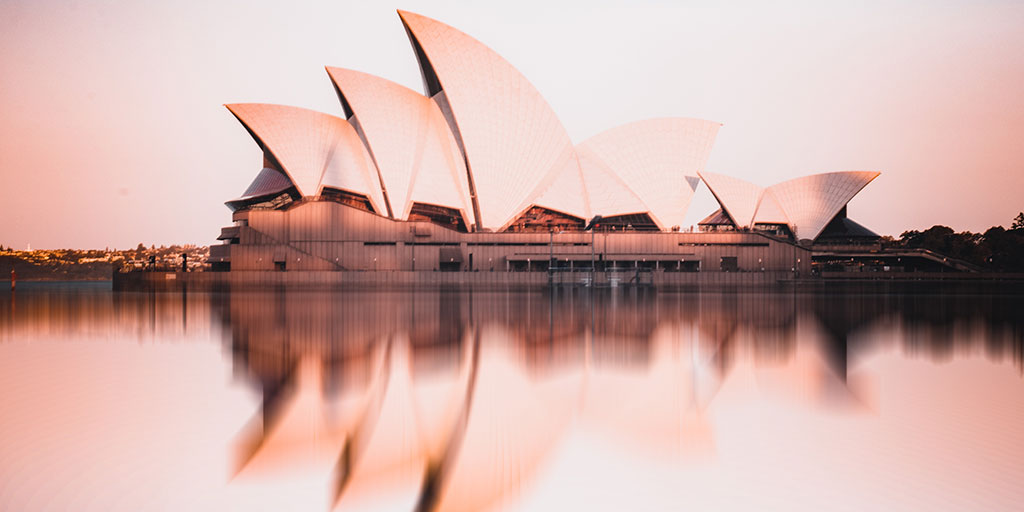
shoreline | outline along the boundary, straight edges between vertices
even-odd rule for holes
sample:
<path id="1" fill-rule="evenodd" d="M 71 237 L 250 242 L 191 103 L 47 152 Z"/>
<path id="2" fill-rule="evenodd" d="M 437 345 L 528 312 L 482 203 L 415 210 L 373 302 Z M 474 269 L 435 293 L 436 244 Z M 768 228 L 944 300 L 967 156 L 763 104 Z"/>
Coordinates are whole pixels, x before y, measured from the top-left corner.
<path id="1" fill-rule="evenodd" d="M 114 291 L 252 291 L 282 289 L 311 290 L 395 291 L 429 289 L 504 290 L 581 289 L 650 289 L 668 291 L 758 290 L 841 291 L 857 292 L 875 290 L 881 292 L 894 288 L 921 288 L 933 292 L 986 291 L 1024 294 L 1024 274 L 925 273 L 890 275 L 799 277 L 790 272 L 679 272 L 641 273 L 627 272 L 605 273 L 575 272 L 562 275 L 543 272 L 338 271 L 294 271 L 282 272 L 236 271 L 232 272 L 138 272 L 114 274 L 110 282 Z"/>

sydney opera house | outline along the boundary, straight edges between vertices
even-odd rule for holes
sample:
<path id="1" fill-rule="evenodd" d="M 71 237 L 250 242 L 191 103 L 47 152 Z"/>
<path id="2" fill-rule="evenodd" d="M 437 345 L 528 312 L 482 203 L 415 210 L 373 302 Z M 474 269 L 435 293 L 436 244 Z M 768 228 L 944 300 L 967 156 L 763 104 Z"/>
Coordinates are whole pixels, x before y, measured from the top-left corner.
<path id="1" fill-rule="evenodd" d="M 574 144 L 552 109 L 522 74 L 488 47 L 450 26 L 417 14 L 398 11 L 423 75 L 423 93 L 363 72 L 332 67 L 326 69 L 337 94 L 343 116 L 272 104 L 232 104 L 226 105 L 262 150 L 262 168 L 242 195 L 227 202 L 234 223 L 218 237 L 224 243 L 211 248 L 212 267 L 219 271 L 446 271 L 515 272 L 560 269 L 648 269 L 653 272 L 771 271 L 810 274 L 811 252 L 823 244 L 849 244 L 878 237 L 846 216 L 846 204 L 880 173 L 863 171 L 814 174 L 767 186 L 704 170 L 721 123 L 689 118 L 657 118 L 625 124 Z M 722 207 L 695 226 L 683 226 L 691 199 L 703 183 Z"/>

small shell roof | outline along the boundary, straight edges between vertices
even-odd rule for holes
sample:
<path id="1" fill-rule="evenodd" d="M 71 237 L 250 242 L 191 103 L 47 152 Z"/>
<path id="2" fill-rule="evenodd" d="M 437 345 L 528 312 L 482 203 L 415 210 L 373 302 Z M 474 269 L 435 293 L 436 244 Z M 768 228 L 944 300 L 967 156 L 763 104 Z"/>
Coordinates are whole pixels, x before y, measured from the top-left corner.
<path id="1" fill-rule="evenodd" d="M 601 163 L 615 174 L 644 205 L 654 221 L 663 229 L 681 225 L 699 180 L 696 174 L 704 169 L 721 123 L 691 118 L 658 118 L 634 122 L 613 128 L 588 139 L 577 146 L 577 152 Z"/>
<path id="2" fill-rule="evenodd" d="M 844 171 L 815 174 L 786 181 L 768 188 L 786 215 L 790 228 L 797 240 L 815 240 L 829 222 L 855 195 L 881 173 L 872 171 Z"/>
<path id="3" fill-rule="evenodd" d="M 247 103 L 225 105 L 247 129 L 266 154 L 270 155 L 303 196 L 317 196 L 325 186 L 366 195 L 378 212 L 386 210 L 378 180 L 369 155 L 353 127 L 345 119 L 302 108 L 280 105 Z"/>
<path id="4" fill-rule="evenodd" d="M 728 176 L 700 170 L 699 175 L 723 209 L 737 227 L 742 228 L 750 227 L 754 221 L 754 217 L 763 193 L 763 188 L 747 181 Z"/>

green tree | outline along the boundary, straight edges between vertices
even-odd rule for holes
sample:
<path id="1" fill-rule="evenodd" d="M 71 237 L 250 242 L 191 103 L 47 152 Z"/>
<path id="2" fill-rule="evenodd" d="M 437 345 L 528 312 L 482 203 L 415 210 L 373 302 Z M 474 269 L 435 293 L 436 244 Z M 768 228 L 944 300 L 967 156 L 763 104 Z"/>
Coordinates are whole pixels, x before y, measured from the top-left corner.
<path id="1" fill-rule="evenodd" d="M 922 248 L 940 252 L 946 249 L 949 237 L 953 236 L 955 232 L 952 228 L 946 226 L 936 225 L 922 232 L 914 230 L 903 232 L 900 236 L 900 241 L 905 247 L 912 248 Z"/>
<path id="2" fill-rule="evenodd" d="M 982 247 L 985 252 L 986 265 L 996 270 L 1017 272 L 1024 271 L 1024 229 L 1016 229 L 1006 230 L 999 226 L 988 229 L 983 235 Z"/>
<path id="3" fill-rule="evenodd" d="M 1019 229 L 1024 229 L 1024 212 L 1020 212 L 1015 218 L 1013 223 L 1010 228 L 1014 230 Z"/>
<path id="4" fill-rule="evenodd" d="M 949 227 L 937 225 L 923 231 L 912 230 L 903 232 L 898 239 L 892 242 L 892 246 L 927 249 L 943 255 L 968 261 L 996 271 L 1011 272 L 1024 272 L 1024 212 L 1021 212 L 1010 229 L 1005 229 L 1000 226 L 995 226 L 980 234 L 967 231 L 958 233 Z"/>

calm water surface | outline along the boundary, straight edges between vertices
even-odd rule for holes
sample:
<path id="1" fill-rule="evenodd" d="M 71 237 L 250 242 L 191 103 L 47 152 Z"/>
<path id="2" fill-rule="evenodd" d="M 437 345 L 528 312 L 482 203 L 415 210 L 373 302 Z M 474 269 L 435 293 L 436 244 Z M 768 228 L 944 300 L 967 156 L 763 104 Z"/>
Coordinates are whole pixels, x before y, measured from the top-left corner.
<path id="1" fill-rule="evenodd" d="M 261 293 L 113 293 L 107 285 L 21 285 L 17 293 L 0 292 L 0 510 L 648 510 L 1021 510 L 1024 506 L 1024 300 L 1018 295 L 723 293 L 659 293 L 630 291 L 345 293 L 280 291 Z"/>

